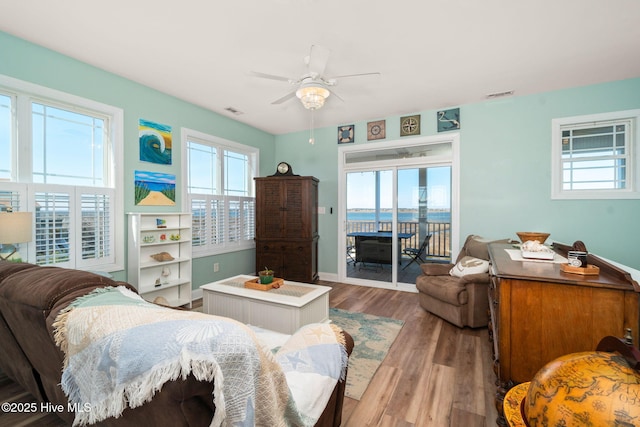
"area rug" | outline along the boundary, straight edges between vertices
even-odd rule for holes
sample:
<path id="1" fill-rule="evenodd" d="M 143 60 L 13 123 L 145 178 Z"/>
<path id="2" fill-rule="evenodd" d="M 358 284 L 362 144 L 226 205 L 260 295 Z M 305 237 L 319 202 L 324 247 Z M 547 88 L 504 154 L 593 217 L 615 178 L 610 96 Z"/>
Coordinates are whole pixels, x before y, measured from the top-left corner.
<path id="1" fill-rule="evenodd" d="M 330 307 L 330 319 L 337 325 L 348 332 L 354 338 L 354 348 L 349 360 L 347 382 L 345 393 L 347 397 L 359 400 L 379 367 L 386 356 L 402 327 L 405 321 L 362 313 L 352 312 Z M 193 311 L 202 311 L 202 307 L 192 308 Z"/>
<path id="2" fill-rule="evenodd" d="M 347 382 L 345 396 L 359 401 L 375 373 L 387 354 L 403 325 L 404 321 L 362 313 L 352 312 L 334 308 L 330 308 L 330 320 L 349 333 L 354 339 L 354 349 L 349 359 Z"/>

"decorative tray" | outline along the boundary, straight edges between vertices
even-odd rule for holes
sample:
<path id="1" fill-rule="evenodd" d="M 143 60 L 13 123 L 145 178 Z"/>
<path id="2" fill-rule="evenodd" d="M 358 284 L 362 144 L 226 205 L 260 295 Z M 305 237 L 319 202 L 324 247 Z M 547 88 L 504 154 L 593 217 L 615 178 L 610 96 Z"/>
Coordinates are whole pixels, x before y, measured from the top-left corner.
<path id="1" fill-rule="evenodd" d="M 521 250 L 522 257 L 526 259 L 534 259 L 553 260 L 554 258 L 554 252 L 550 250 L 546 251 L 529 251 Z"/>
<path id="2" fill-rule="evenodd" d="M 554 251 L 539 242 L 535 241 L 526 241 L 520 245 L 521 253 L 522 257 L 526 259 L 554 260 Z"/>
<path id="3" fill-rule="evenodd" d="M 244 287 L 257 290 L 267 291 L 273 288 L 278 288 L 284 284 L 284 279 L 280 278 L 276 278 L 274 277 L 272 282 L 268 284 L 261 284 L 258 278 L 252 279 L 244 283 Z"/>
<path id="4" fill-rule="evenodd" d="M 563 272 L 575 274 L 588 275 L 598 275 L 600 271 L 599 267 L 595 265 L 588 264 L 587 267 L 578 267 L 572 266 L 568 264 L 561 264 L 560 267 Z"/>

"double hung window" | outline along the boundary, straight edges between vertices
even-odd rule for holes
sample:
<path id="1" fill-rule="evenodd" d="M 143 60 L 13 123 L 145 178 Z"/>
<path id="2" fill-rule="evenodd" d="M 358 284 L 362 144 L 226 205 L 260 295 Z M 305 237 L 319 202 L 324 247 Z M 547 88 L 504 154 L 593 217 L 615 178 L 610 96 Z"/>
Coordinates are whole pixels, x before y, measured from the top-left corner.
<path id="1" fill-rule="evenodd" d="M 640 110 L 611 113 L 553 120 L 552 195 L 556 199 L 573 198 L 593 199 L 616 198 L 640 198 L 638 182 L 638 153 L 639 147 L 637 129 Z"/>
<path id="2" fill-rule="evenodd" d="M 54 265 L 75 268 L 88 268 L 107 271 L 123 268 L 122 237 L 125 231 L 122 216 L 121 190 L 122 173 L 115 174 L 115 161 L 122 145 L 122 110 L 102 104 L 6 77 L 0 77 L 0 210 L 27 211 L 34 212 L 33 241 L 21 249 L 22 258 L 39 265 Z"/>
<path id="3" fill-rule="evenodd" d="M 255 204 L 253 178 L 257 175 L 258 149 L 188 129 L 182 129 L 182 139 L 185 149 L 187 198 L 188 208 L 192 214 L 193 221 L 192 234 L 193 254 L 201 256 L 250 248 L 255 247 L 254 239 L 255 231 Z"/>

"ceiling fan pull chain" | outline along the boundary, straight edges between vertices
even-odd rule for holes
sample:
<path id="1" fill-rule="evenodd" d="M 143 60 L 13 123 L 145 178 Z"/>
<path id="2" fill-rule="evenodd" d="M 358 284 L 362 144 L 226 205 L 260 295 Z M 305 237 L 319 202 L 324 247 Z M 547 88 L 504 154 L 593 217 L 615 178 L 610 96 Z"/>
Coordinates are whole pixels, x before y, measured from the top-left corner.
<path id="1" fill-rule="evenodd" d="M 312 145 L 315 143 L 314 132 L 314 111 L 312 108 L 311 113 L 311 122 L 310 133 L 309 144 L 313 144 Z"/>

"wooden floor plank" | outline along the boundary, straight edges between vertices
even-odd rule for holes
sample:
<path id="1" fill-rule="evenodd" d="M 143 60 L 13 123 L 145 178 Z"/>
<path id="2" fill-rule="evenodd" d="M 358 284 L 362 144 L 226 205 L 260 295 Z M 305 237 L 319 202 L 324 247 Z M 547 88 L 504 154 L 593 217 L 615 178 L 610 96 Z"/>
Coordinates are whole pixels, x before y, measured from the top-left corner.
<path id="1" fill-rule="evenodd" d="M 424 426 L 452 426 L 451 421 L 452 404 L 454 400 L 454 393 L 455 369 L 444 365 L 437 364 L 433 364 L 427 385 L 423 395 L 421 403 L 415 424 L 417 427 Z"/>
<path id="2" fill-rule="evenodd" d="M 484 378 L 482 370 L 482 353 L 480 347 L 480 337 L 468 336 L 463 340 L 464 335 L 460 335 L 459 351 L 455 365 L 456 374 L 455 387 L 455 399 L 453 404 L 455 408 L 468 412 L 479 414 L 484 413 L 485 404 L 484 385 Z"/>
<path id="3" fill-rule="evenodd" d="M 381 366 L 376 373 L 369 386 L 363 395 L 361 400 L 354 410 L 345 426 L 347 427 L 376 426 L 382 423 L 387 404 L 390 398 L 393 394 L 398 383 L 401 373 L 395 368 Z"/>
<path id="4" fill-rule="evenodd" d="M 486 424 L 487 426 L 485 417 L 477 414 L 464 411 L 457 408 L 453 408 L 452 411 L 450 425 L 453 426 L 478 427 L 484 427 Z"/>

